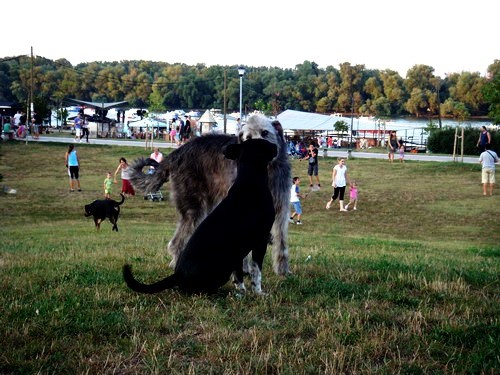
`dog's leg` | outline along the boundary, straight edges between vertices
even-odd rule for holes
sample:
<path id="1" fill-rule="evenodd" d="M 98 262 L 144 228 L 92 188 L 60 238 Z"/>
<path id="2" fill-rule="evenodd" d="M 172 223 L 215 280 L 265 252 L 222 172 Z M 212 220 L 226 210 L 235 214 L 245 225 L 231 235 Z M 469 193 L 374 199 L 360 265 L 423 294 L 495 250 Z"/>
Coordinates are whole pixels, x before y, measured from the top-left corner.
<path id="1" fill-rule="evenodd" d="M 169 265 L 171 268 L 175 268 L 175 265 L 180 254 L 184 249 L 187 243 L 201 221 L 203 221 L 207 214 L 205 211 L 201 211 L 191 210 L 189 215 L 182 215 L 180 219 L 177 224 L 175 232 L 172 238 L 169 242 L 167 248 L 168 253 L 173 257 Z"/>
<path id="2" fill-rule="evenodd" d="M 257 294 L 265 294 L 262 290 L 262 267 L 267 245 L 267 241 L 262 244 L 256 247 L 252 252 L 252 261 L 250 274 L 251 276 L 251 283 L 253 292 Z"/>
<path id="3" fill-rule="evenodd" d="M 101 229 L 100 228 L 100 219 L 96 218 L 94 218 L 95 225 L 97 230 Z"/>
<path id="4" fill-rule="evenodd" d="M 118 231 L 117 223 L 117 219 L 119 218 L 116 217 L 110 217 L 110 222 L 113 224 L 112 231 Z"/>
<path id="5" fill-rule="evenodd" d="M 271 234 L 273 241 L 272 249 L 273 267 L 276 274 L 281 275 L 287 275 L 291 274 L 289 267 L 289 254 L 287 241 L 288 233 L 288 227 L 289 219 L 288 207 L 279 207 L 279 210 L 276 210 L 276 214 L 272 229 L 271 230 Z"/>
<path id="6" fill-rule="evenodd" d="M 244 293 L 246 292 L 246 289 L 243 280 L 243 271 L 241 268 L 234 271 L 231 276 L 233 284 L 234 284 L 236 291 Z"/>
<path id="7" fill-rule="evenodd" d="M 169 265 L 171 268 L 175 268 L 175 265 L 180 254 L 185 247 L 186 244 L 194 231 L 194 228 L 185 224 L 181 221 L 179 221 L 175 232 L 172 238 L 169 242 L 167 248 L 168 253 L 171 255 L 172 259 Z"/>
<path id="8" fill-rule="evenodd" d="M 243 260 L 243 266 L 242 268 L 243 274 L 250 274 L 251 271 L 252 257 L 250 252 Z"/>

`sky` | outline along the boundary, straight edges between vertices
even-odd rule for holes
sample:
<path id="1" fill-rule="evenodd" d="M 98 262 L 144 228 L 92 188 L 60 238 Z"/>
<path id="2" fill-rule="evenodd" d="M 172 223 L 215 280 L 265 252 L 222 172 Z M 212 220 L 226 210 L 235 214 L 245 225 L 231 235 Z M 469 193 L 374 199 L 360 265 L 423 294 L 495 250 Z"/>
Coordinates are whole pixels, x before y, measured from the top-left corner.
<path id="1" fill-rule="evenodd" d="M 54 60 L 64 58 L 74 65 L 82 62 L 101 61 L 143 60 L 177 63 L 232 66 L 293 68 L 307 60 L 323 68 L 348 62 L 352 65 L 363 64 L 366 69 L 395 70 L 404 78 L 408 70 L 416 64 L 432 66 L 435 74 L 444 78 L 445 74 L 466 71 L 486 75 L 488 66 L 500 57 L 500 30 L 498 26 L 499 2 L 495 0 L 418 0 L 326 0 L 305 2 L 294 0 L 253 0 L 248 2 L 221 0 L 119 0 L 86 0 L 82 2 L 69 2 L 65 0 L 15 0 L 2 3 L 2 36 L 0 44 L 0 58 L 32 54 Z"/>

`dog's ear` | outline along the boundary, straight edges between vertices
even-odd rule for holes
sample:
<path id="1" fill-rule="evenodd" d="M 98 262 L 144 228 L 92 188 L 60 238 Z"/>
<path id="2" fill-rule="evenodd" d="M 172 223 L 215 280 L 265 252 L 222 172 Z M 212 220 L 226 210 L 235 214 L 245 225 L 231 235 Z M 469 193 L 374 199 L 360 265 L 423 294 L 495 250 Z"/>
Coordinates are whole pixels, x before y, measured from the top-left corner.
<path id="1" fill-rule="evenodd" d="M 283 133 L 283 128 L 281 124 L 278 120 L 275 120 L 271 123 L 275 130 L 276 130 L 277 134 L 283 137 L 284 131 Z"/>
<path id="2" fill-rule="evenodd" d="M 239 144 L 231 144 L 227 146 L 223 151 L 224 156 L 228 159 L 235 160 L 237 160 L 240 154 L 241 150 L 241 145 Z"/>

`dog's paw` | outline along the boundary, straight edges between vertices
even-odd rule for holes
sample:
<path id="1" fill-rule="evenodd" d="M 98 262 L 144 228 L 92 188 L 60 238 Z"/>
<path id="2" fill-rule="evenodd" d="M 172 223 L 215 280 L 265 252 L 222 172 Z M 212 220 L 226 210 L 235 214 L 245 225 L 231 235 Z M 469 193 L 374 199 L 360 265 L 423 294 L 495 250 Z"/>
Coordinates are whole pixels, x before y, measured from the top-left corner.
<path id="1" fill-rule="evenodd" d="M 235 290 L 240 293 L 246 293 L 246 288 L 244 284 L 245 283 L 234 282 Z"/>
<path id="2" fill-rule="evenodd" d="M 255 295 L 264 297 L 268 296 L 268 293 L 265 292 L 261 289 L 254 289 L 253 292 Z"/>

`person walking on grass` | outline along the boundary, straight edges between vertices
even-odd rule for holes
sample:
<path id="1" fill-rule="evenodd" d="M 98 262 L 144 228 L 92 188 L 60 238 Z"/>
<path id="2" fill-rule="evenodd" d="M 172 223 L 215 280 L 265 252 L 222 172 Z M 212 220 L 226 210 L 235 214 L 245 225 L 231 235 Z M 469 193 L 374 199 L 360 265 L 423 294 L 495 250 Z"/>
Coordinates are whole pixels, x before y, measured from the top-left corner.
<path id="1" fill-rule="evenodd" d="M 114 174 L 114 183 L 118 183 L 116 177 L 119 171 L 120 173 L 121 171 L 122 187 L 121 192 L 127 197 L 135 195 L 135 192 L 130 181 L 130 174 L 132 170 L 130 166 L 128 165 L 127 161 L 124 157 L 120 157 L 119 164 Z"/>
<path id="2" fill-rule="evenodd" d="M 79 178 L 80 162 L 75 148 L 73 144 L 70 144 L 67 151 L 65 155 L 65 164 L 68 171 L 69 178 L 70 192 L 74 192 L 75 188 L 81 193 L 81 190 Z"/>
<path id="3" fill-rule="evenodd" d="M 349 198 L 350 198 L 349 202 L 345 207 L 346 210 L 348 210 L 350 205 L 351 205 L 353 210 L 357 210 L 358 194 L 358 186 L 356 182 L 357 181 L 351 181 L 349 191 Z"/>
<path id="4" fill-rule="evenodd" d="M 485 150 L 480 154 L 479 163 L 483 164 L 482 165 L 482 173 L 483 195 L 487 196 L 487 188 L 489 184 L 489 195 L 491 196 L 493 192 L 493 188 L 495 183 L 495 163 L 497 163 L 499 159 L 495 151 L 490 150 L 490 144 L 486 143 L 484 146 Z"/>
<path id="5" fill-rule="evenodd" d="M 307 194 L 302 194 L 299 187 L 300 183 L 300 177 L 293 177 L 292 182 L 290 197 L 290 202 L 293 206 L 295 211 L 290 217 L 290 223 L 295 223 L 298 225 L 302 225 L 301 219 L 302 213 L 302 209 L 301 205 L 300 198 L 305 199 L 307 196 Z M 297 216 L 297 220 L 298 221 L 294 222 L 294 217 Z"/>
<path id="6" fill-rule="evenodd" d="M 318 174 L 319 169 L 318 160 L 318 150 L 315 146 L 314 143 L 310 143 L 309 147 L 307 151 L 307 155 L 303 158 L 298 160 L 304 160 L 302 159 L 308 160 L 308 173 L 310 184 L 311 190 L 319 190 L 321 186 Z M 317 184 L 317 188 L 315 189 L 313 183 L 313 176 L 314 174 Z"/>
<path id="7" fill-rule="evenodd" d="M 345 212 L 348 210 L 344 206 L 344 196 L 347 182 L 349 182 L 349 178 L 347 172 L 347 168 L 345 164 L 346 158 L 338 158 L 338 164 L 333 168 L 332 177 L 332 185 L 334 189 L 334 192 L 331 198 L 326 205 L 326 209 L 330 209 L 333 202 L 339 197 L 339 201 L 340 211 Z"/>
<path id="8" fill-rule="evenodd" d="M 111 199 L 111 195 L 112 191 L 113 180 L 111 172 L 107 172 L 107 174 L 103 184 L 104 191 L 104 195 L 106 199 Z"/>
<path id="9" fill-rule="evenodd" d="M 396 151 L 399 147 L 397 138 L 396 131 L 392 131 L 389 133 L 388 146 L 388 153 L 389 161 L 392 163 L 394 160 L 394 155 Z"/>
<path id="10" fill-rule="evenodd" d="M 82 114 L 80 113 L 79 112 L 77 116 L 74 120 L 75 135 L 74 142 L 81 142 L 82 140 L 82 129 L 83 123 Z"/>

